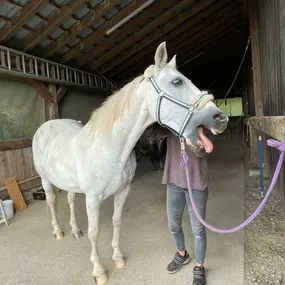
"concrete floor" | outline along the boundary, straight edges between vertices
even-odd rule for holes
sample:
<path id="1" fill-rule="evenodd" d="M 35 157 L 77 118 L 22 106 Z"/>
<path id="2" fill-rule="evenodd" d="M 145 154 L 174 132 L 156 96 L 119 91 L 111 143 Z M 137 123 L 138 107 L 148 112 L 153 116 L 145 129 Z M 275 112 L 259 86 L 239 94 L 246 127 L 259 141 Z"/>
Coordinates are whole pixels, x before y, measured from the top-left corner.
<path id="1" fill-rule="evenodd" d="M 16 214 L 10 221 L 10 226 L 0 225 L 0 285 L 83 285 L 94 284 L 91 274 L 92 268 L 89 258 L 90 254 L 90 245 L 87 235 L 87 221 L 84 203 L 85 197 L 79 194 L 76 201 L 76 210 L 78 223 L 84 235 L 80 240 L 73 240 L 69 230 L 69 210 L 67 206 L 66 195 L 63 191 L 59 198 L 59 218 L 66 237 L 60 241 L 53 241 L 50 217 L 45 201 L 35 201 L 24 211 Z M 153 172 L 148 162 L 142 162 L 138 168 L 131 193 L 127 200 L 125 207 L 121 239 L 121 247 L 126 256 L 127 262 L 126 268 L 118 270 L 113 267 L 111 259 L 112 217 L 113 202 L 110 198 L 103 203 L 101 211 L 101 232 L 99 246 L 103 264 L 109 272 L 109 285 L 168 285 L 173 284 L 188 285 L 192 284 L 192 271 L 194 260 L 174 276 L 167 274 L 165 268 L 168 262 L 172 259 L 175 249 L 168 231 L 165 210 L 165 186 L 160 184 L 162 172 Z M 244 212 L 244 173 L 241 143 L 237 141 L 228 141 L 220 138 L 215 141 L 215 150 L 210 159 L 211 174 L 210 193 L 207 211 L 207 221 L 216 226 L 224 228 L 235 226 L 243 220 Z M 208 272 L 207 277 L 207 285 L 243 285 L 244 253 L 244 235 L 243 231 L 234 234 L 226 235 L 216 234 L 208 231 L 208 248 L 206 266 Z M 193 248 L 193 240 L 186 211 L 184 217 L 184 227 L 187 245 L 191 254 Z"/>

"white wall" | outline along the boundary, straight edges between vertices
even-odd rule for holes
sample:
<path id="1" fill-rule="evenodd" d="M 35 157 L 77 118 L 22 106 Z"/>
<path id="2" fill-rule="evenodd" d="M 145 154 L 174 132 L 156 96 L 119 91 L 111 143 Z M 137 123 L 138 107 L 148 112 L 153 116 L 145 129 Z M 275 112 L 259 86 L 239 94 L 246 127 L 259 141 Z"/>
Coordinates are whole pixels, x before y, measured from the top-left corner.
<path id="1" fill-rule="evenodd" d="M 92 111 L 100 106 L 106 98 L 106 94 L 102 92 L 96 92 L 95 94 L 89 93 L 80 92 L 68 91 L 59 104 L 59 110 L 60 118 L 68 118 L 72 119 L 79 120 L 84 124 L 88 121 L 91 115 Z"/>

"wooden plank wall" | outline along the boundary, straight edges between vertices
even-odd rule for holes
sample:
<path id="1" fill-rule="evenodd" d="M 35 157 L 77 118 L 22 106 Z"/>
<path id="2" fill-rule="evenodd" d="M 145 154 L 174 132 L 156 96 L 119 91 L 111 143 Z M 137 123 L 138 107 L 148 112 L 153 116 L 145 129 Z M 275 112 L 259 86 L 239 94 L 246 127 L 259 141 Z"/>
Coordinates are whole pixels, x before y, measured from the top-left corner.
<path id="1" fill-rule="evenodd" d="M 259 38 L 260 50 L 261 72 L 263 106 L 264 116 L 285 116 L 285 60 L 285 47 L 284 43 L 285 31 L 285 23 L 284 19 L 285 5 L 285 0 L 267 1 L 269 0 L 258 0 L 258 16 Z M 279 152 L 269 149 L 268 150 L 268 161 L 271 172 L 275 170 Z M 280 191 L 280 195 L 285 207 L 285 166 L 283 172 L 279 180 L 278 188 Z"/>
<path id="2" fill-rule="evenodd" d="M 32 188 L 37 185 L 33 185 L 34 183 L 39 184 L 37 177 L 38 175 L 35 169 L 33 161 L 32 150 L 32 144 L 31 139 L 19 139 L 15 140 L 10 140 L 0 141 L 0 191 L 0 198 L 7 198 L 7 192 L 2 190 L 5 188 L 4 179 L 11 177 L 16 177 L 17 182 L 20 183 L 24 181 L 23 188 L 20 185 L 21 191 L 29 190 L 30 186 Z"/>

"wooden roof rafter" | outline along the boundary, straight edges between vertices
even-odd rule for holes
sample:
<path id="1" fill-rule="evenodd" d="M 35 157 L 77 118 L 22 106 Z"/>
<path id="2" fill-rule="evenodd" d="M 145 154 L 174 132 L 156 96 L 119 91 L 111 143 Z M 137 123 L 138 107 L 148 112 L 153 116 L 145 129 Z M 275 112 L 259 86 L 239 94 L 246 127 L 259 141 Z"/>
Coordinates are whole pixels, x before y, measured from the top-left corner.
<path id="1" fill-rule="evenodd" d="M 125 41 L 118 45 L 114 47 L 114 43 L 122 40 L 123 39 L 127 38 L 129 34 L 134 34 L 134 38 L 135 37 L 142 32 L 139 31 L 139 24 L 147 22 L 156 22 L 156 20 L 151 20 L 151 19 L 155 13 L 159 14 L 163 13 L 163 14 L 158 17 L 159 20 L 162 16 L 163 18 L 164 12 L 167 8 L 171 2 L 171 0 L 164 0 L 163 2 L 159 1 L 155 2 L 144 11 L 132 19 L 131 23 L 127 29 L 122 29 L 118 30 L 112 34 L 98 46 L 88 52 L 84 57 L 84 58 L 77 63 L 80 68 L 90 62 L 91 60 L 96 58 L 95 62 L 101 61 L 101 59 L 106 57 L 109 53 L 113 53 L 115 49 L 119 54 L 122 47 L 120 46 L 124 45 Z M 180 2 L 187 2 L 187 6 L 195 0 L 188 1 L 190 0 L 183 0 Z M 141 29 L 145 31 L 145 27 Z M 174 7 L 178 5 L 180 4 L 175 4 Z M 103 54 L 103 56 L 99 55 Z"/>
<path id="2" fill-rule="evenodd" d="M 230 0 L 226 0 L 224 1 L 219 1 L 218 5 L 210 6 L 206 4 L 212 1 L 203 1 L 196 4 L 192 7 L 190 11 L 183 12 L 176 18 L 171 21 L 167 22 L 167 24 L 159 29 L 154 33 L 147 37 L 145 37 L 141 43 L 134 46 L 130 49 L 122 53 L 120 57 L 111 59 L 110 62 L 106 63 L 99 69 L 101 73 L 105 74 L 112 69 L 116 70 L 116 67 L 123 62 L 133 57 L 141 51 L 145 54 L 153 51 L 156 47 L 158 41 L 165 40 L 170 41 L 172 40 L 177 42 L 177 38 L 179 41 L 183 41 L 185 37 L 187 38 L 189 34 L 188 30 L 191 34 L 200 33 L 201 27 L 205 25 L 212 24 L 212 18 L 209 16 L 214 15 L 215 20 L 220 17 L 224 17 L 225 12 L 227 12 L 229 8 L 228 3 L 229 5 Z M 197 29 L 195 29 L 195 33 L 191 33 L 193 28 L 197 27 L 199 25 Z M 234 10 L 239 6 L 233 5 Z M 95 65 L 92 65 L 91 71 Z M 197 15 L 195 14 L 200 13 Z"/>
<path id="3" fill-rule="evenodd" d="M 48 2 L 48 0 L 32 0 L 25 6 L 21 8 L 21 10 L 20 14 L 14 17 L 1 28 L 0 33 L 0 42 L 4 42 L 10 39 L 14 32 L 18 29 L 25 25 L 25 24 L 29 18 L 33 16 L 42 5 Z"/>
<path id="4" fill-rule="evenodd" d="M 115 1 L 109 0 L 107 4 L 103 2 L 99 5 L 89 11 L 83 18 L 79 20 L 70 28 L 57 39 L 52 43 L 46 47 L 42 56 L 43 57 L 45 58 L 52 55 L 61 49 L 67 44 L 75 40 L 80 34 L 80 32 L 94 23 L 101 18 L 103 14 L 107 12 L 111 7 L 115 7 L 119 11 L 120 9 L 118 5 L 119 1 L 117 0 Z"/>
<path id="5" fill-rule="evenodd" d="M 90 46 L 99 38 L 105 37 L 106 36 L 106 32 L 111 28 L 117 23 L 134 11 L 140 6 L 146 2 L 146 0 L 138 0 L 129 4 L 128 6 L 121 10 L 113 17 L 104 24 L 88 37 L 82 41 L 77 45 L 69 51 L 61 58 L 59 60 L 60 62 L 65 63 L 71 60 L 74 56 Z"/>
<path id="6" fill-rule="evenodd" d="M 23 51 L 25 51 L 31 49 L 41 42 L 43 40 L 49 35 L 57 29 L 59 25 L 63 24 L 72 14 L 74 14 L 81 5 L 85 4 L 86 0 L 72 0 L 68 3 L 49 18 L 47 22 L 43 24 L 31 35 L 24 41 L 24 46 Z"/>
<path id="7" fill-rule="evenodd" d="M 5 10 L 0 20 L 2 25 L 6 23 L 0 31 L 0 44 L 7 45 L 13 49 L 19 49 L 41 57 L 64 63 L 68 62 L 69 66 L 83 69 L 87 71 L 93 71 L 111 78 L 124 78 L 142 69 L 146 62 L 153 59 L 154 52 L 160 42 L 166 41 L 169 53 L 177 50 L 180 54 L 184 49 L 186 54 L 201 49 L 201 45 L 210 41 L 218 35 L 223 33 L 235 26 L 245 20 L 238 15 L 240 9 L 244 9 L 244 0 L 171 0 L 159 1 L 135 0 L 127 1 L 117 0 L 95 1 L 71 0 L 67 1 L 47 0 L 14 1 L 10 0 L 4 0 Z M 132 12 L 145 5 L 144 10 L 137 15 L 129 17 Z M 117 24 L 128 16 L 128 22 L 116 28 Z M 229 23 L 223 22 L 222 17 L 227 18 Z M 111 29 L 115 28 L 113 32 L 107 33 Z M 217 33 L 213 27 L 218 28 Z M 183 42 L 187 43 L 184 48 Z M 237 57 L 237 48 L 235 53 Z"/>
<path id="8" fill-rule="evenodd" d="M 121 55 L 126 49 L 133 46 L 137 46 L 137 42 L 144 42 L 147 35 L 154 33 L 158 29 L 160 29 L 162 25 L 164 25 L 174 17 L 178 14 L 182 13 L 183 10 L 192 7 L 188 11 L 188 17 L 190 17 L 196 13 L 198 9 L 197 6 L 201 9 L 207 6 L 212 0 L 204 0 L 199 3 L 195 4 L 196 1 L 192 0 L 191 1 L 187 0 L 180 1 L 171 8 L 165 11 L 158 17 L 149 23 L 136 33 L 125 40 L 107 53 L 103 56 L 93 62 L 87 69 L 94 70 L 98 68 L 103 64 L 109 61 L 117 55 Z"/>

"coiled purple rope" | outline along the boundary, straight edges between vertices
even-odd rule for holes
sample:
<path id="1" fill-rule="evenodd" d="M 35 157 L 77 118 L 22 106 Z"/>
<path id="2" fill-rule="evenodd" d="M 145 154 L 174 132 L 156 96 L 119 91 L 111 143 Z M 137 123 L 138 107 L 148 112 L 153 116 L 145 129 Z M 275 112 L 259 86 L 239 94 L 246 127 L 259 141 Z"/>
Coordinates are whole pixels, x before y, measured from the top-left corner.
<path id="1" fill-rule="evenodd" d="M 220 233 L 233 233 L 238 231 L 249 225 L 260 213 L 264 207 L 270 196 L 270 195 L 274 188 L 279 176 L 285 156 L 285 141 L 282 142 L 272 139 L 267 140 L 267 145 L 271 147 L 276 148 L 281 152 L 274 175 L 271 182 L 270 186 L 264 198 L 258 207 L 252 215 L 240 225 L 234 228 L 230 229 L 218 229 L 210 225 L 205 221 L 203 219 L 200 215 L 195 204 L 192 194 L 192 190 L 190 184 L 190 180 L 189 173 L 187 169 L 188 163 L 188 157 L 185 151 L 182 151 L 181 156 L 182 154 L 181 168 L 185 169 L 188 188 L 193 209 L 197 217 L 202 224 L 207 228 L 215 232 Z"/>

